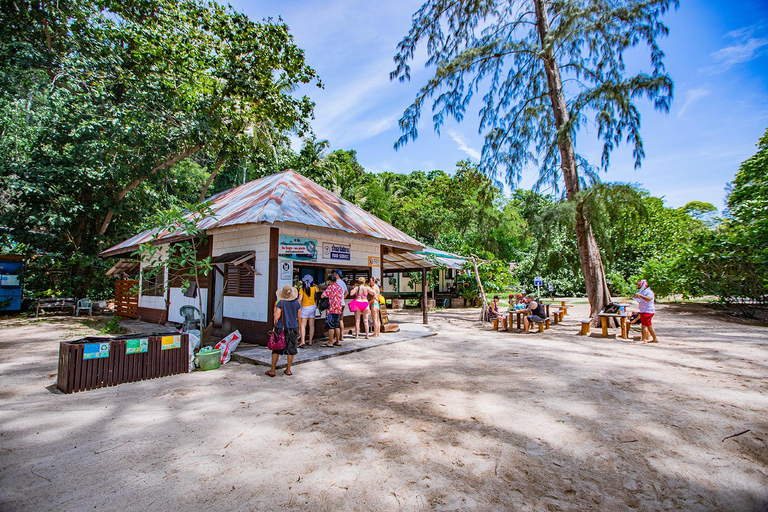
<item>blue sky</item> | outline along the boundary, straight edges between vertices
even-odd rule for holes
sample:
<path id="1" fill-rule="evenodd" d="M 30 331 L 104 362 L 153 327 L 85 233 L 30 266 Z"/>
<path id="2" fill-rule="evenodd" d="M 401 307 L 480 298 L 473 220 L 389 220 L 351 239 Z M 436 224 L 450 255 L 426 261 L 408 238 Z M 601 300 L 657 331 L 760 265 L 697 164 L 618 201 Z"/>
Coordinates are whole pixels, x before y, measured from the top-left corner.
<path id="1" fill-rule="evenodd" d="M 656 112 L 647 104 L 642 103 L 642 133 L 647 154 L 641 169 L 635 171 L 630 152 L 624 148 L 614 153 L 609 171 L 601 176 L 604 181 L 636 182 L 656 196 L 665 196 L 668 206 L 679 207 L 693 200 L 707 201 L 722 209 L 726 183 L 732 179 L 741 162 L 756 152 L 756 143 L 768 126 L 768 0 L 723 1 L 681 0 L 680 8 L 665 17 L 671 34 L 662 40 L 667 69 L 675 82 L 675 98 L 669 115 Z M 281 16 L 326 86 L 323 90 L 308 88 L 301 90 L 316 102 L 316 117 L 313 126 L 318 138 L 330 140 L 331 149 L 355 149 L 365 170 L 403 172 L 438 169 L 453 171 L 456 162 L 467 157 L 477 161 L 483 143 L 473 116 L 459 124 L 447 122 L 438 137 L 431 127 L 428 113 L 423 114 L 419 138 L 396 151 L 392 148 L 400 133 L 396 122 L 433 70 L 423 68 L 425 52 L 414 63 L 411 83 L 389 82 L 396 46 L 410 27 L 411 17 L 422 2 L 406 0 L 367 2 L 347 0 L 307 1 L 302 0 L 250 2 L 242 0 L 232 4 L 255 20 Z M 599 164 L 600 147 L 588 131 L 579 135 L 577 151 Z M 519 186 L 529 189 L 535 180 L 535 171 L 526 172 Z"/>

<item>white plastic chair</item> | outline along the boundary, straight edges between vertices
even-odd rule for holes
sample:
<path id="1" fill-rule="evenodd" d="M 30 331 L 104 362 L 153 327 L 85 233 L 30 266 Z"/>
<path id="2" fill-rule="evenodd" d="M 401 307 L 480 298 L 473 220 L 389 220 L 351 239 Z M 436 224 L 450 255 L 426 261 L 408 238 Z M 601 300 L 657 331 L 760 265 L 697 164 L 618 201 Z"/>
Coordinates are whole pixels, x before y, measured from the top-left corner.
<path id="1" fill-rule="evenodd" d="M 90 317 L 92 314 L 92 302 L 89 298 L 86 298 L 78 300 L 76 310 L 76 316 L 79 316 L 79 311 L 81 310 L 88 311 Z"/>

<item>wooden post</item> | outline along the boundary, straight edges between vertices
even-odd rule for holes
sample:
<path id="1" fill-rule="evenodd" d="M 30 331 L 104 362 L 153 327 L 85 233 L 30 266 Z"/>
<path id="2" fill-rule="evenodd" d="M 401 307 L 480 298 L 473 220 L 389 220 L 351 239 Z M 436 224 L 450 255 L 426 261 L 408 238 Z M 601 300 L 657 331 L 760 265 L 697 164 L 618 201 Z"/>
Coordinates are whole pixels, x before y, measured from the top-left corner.
<path id="1" fill-rule="evenodd" d="M 479 275 L 477 260 L 477 258 L 475 255 L 471 255 L 473 265 L 477 284 L 481 295 L 482 303 L 482 307 L 480 320 L 483 321 L 486 319 L 486 315 L 488 308 L 486 297 Z"/>
<path id="2" fill-rule="evenodd" d="M 427 300 L 428 302 L 427 287 L 427 269 L 422 267 L 422 302 L 423 320 L 423 324 L 428 324 L 428 307 Z"/>
<path id="3" fill-rule="evenodd" d="M 267 319 L 268 329 L 272 329 L 274 321 L 274 307 L 276 302 L 276 298 L 278 275 L 278 261 L 279 239 L 279 228 L 270 227 L 269 254 L 268 294 L 267 296 L 268 304 Z"/>

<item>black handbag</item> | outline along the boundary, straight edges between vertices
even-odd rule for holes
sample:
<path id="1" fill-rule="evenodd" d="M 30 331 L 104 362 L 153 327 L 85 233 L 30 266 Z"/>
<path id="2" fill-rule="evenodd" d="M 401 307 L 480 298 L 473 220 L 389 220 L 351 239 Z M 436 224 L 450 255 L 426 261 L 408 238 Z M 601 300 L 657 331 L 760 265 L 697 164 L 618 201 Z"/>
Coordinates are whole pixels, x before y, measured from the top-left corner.
<path id="1" fill-rule="evenodd" d="M 324 311 L 328 309 L 329 307 L 329 299 L 326 297 L 321 297 L 319 301 L 318 302 L 318 310 L 320 311 Z"/>

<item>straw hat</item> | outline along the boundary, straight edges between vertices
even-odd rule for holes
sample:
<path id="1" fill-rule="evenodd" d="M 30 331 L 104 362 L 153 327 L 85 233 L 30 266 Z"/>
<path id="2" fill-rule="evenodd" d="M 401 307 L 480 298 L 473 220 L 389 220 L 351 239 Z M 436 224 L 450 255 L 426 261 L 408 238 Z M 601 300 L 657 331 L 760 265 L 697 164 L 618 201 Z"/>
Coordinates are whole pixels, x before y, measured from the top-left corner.
<path id="1" fill-rule="evenodd" d="M 297 298 L 298 294 L 297 290 L 293 286 L 289 285 L 284 285 L 280 290 L 275 293 L 278 299 L 287 301 L 291 301 Z"/>

